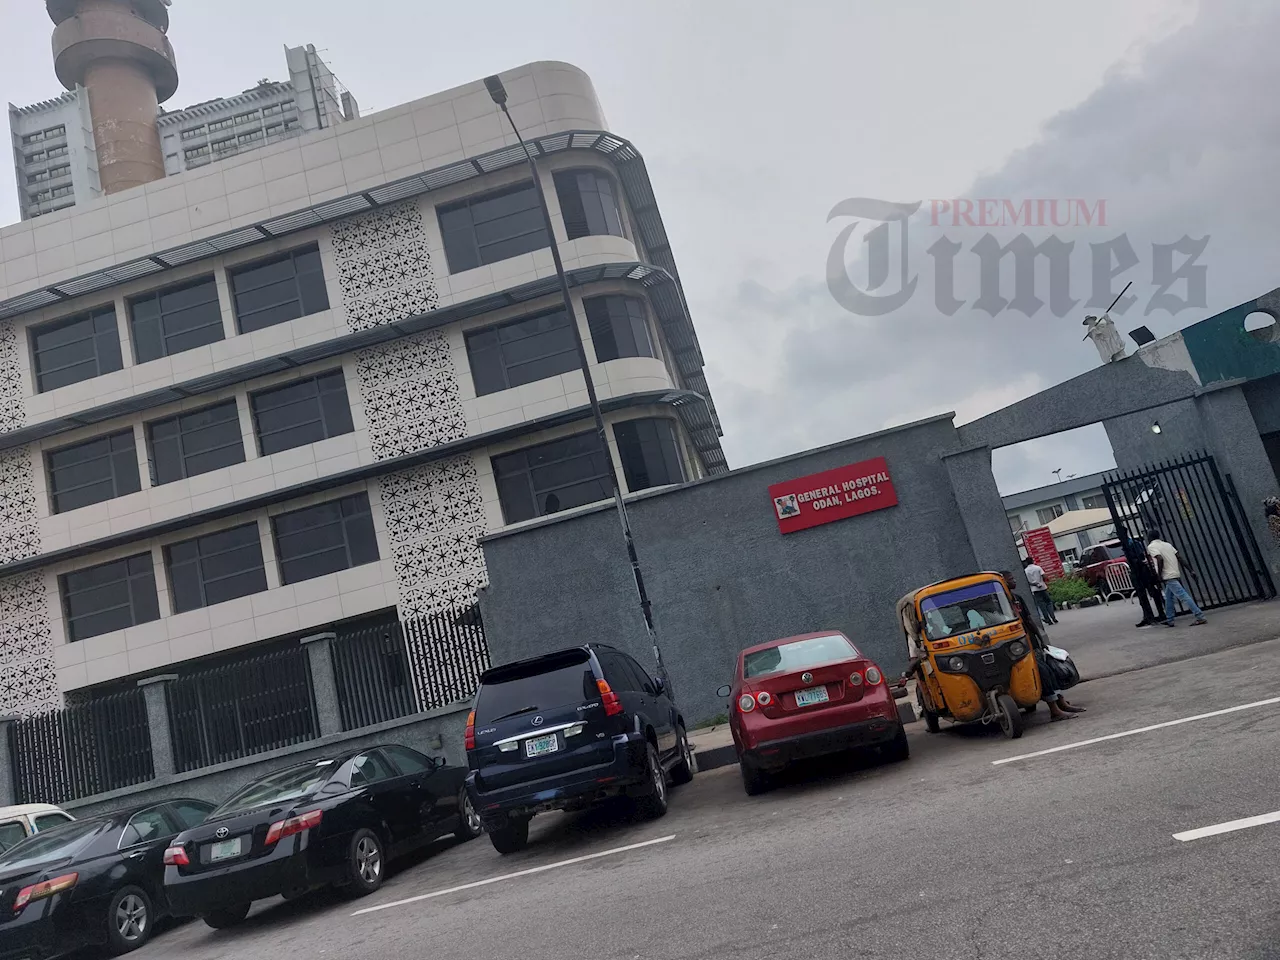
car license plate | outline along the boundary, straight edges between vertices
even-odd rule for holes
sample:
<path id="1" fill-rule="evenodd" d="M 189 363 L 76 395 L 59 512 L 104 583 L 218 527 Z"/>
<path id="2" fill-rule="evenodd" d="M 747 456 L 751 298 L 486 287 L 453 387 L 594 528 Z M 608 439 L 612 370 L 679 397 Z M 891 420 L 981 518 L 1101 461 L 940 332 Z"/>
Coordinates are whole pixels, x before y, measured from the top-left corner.
<path id="1" fill-rule="evenodd" d="M 555 733 L 525 741 L 525 752 L 527 757 L 536 757 L 558 751 L 558 741 Z"/>
<path id="2" fill-rule="evenodd" d="M 829 701 L 829 695 L 826 686 L 819 686 L 802 690 L 796 692 L 796 704 L 801 707 Z"/>
<path id="3" fill-rule="evenodd" d="M 241 837 L 214 843 L 211 848 L 210 853 L 210 861 L 217 861 L 231 858 L 239 856 L 241 852 Z"/>

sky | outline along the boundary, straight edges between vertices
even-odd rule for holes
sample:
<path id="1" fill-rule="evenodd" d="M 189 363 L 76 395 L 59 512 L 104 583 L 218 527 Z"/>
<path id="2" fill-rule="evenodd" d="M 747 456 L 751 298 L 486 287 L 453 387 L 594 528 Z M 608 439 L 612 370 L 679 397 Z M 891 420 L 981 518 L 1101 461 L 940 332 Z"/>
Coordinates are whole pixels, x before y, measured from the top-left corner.
<path id="1" fill-rule="evenodd" d="M 859 2 L 732 0 L 606 4 L 569 0 L 451 4 L 385 0 L 369 5 L 329 0 L 173 0 L 170 32 L 181 74 L 173 109 L 284 76 L 283 46 L 314 42 L 367 114 L 534 60 L 569 60 L 592 76 L 612 130 L 634 142 L 645 157 L 700 337 L 730 465 L 736 467 L 952 410 L 963 423 L 1098 365 L 1081 325 L 1095 291 L 1090 246 L 1125 236 L 1137 262 L 1109 286 L 1132 282 L 1133 304 L 1111 314 L 1123 332 L 1145 323 L 1158 337 L 1273 289 L 1280 238 L 1272 223 L 1280 186 L 1280 64 L 1268 41 L 1280 31 L 1280 5 L 1259 0 L 1082 0 L 1053 4 L 1008 0 L 866 0 Z M 1068 244 L 1061 298 L 1077 302 L 1031 310 L 978 308 L 983 244 L 1006 245 L 1019 235 Z M 59 93 L 47 46 L 51 25 L 39 0 L 0 0 L 0 98 L 24 105 Z M 1113 465 L 1105 435 L 1096 427 L 995 452 L 996 479 L 1005 493 Z M 833 284 L 887 296 L 899 287 L 901 222 L 893 223 L 887 273 L 877 266 L 872 221 L 831 211 L 853 197 L 922 205 L 907 222 L 906 262 L 917 286 L 905 305 L 879 316 L 862 315 L 837 301 Z M 1038 199 L 1083 200 L 1091 221 L 1045 227 L 968 225 L 939 201 L 996 199 L 989 213 Z M 1158 250 L 1185 237 L 1202 243 L 1203 294 L 1184 279 L 1169 286 L 1188 306 L 1144 313 L 1158 291 Z M 939 271 L 947 244 L 954 246 L 951 305 Z M 1002 298 L 1014 299 L 1014 267 L 1007 256 L 999 271 Z M 1034 295 L 1051 301 L 1048 262 L 1039 259 Z M 16 199 L 0 187 L 0 224 L 17 219 Z"/>

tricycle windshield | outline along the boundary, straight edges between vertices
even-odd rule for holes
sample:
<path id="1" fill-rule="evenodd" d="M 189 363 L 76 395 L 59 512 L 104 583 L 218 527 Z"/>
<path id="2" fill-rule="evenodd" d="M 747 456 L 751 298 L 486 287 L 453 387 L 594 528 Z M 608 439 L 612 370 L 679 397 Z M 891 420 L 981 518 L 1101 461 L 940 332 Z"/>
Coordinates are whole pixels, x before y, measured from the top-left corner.
<path id="1" fill-rule="evenodd" d="M 974 630 L 1001 625 L 1014 621 L 1016 617 L 1007 594 L 1002 585 L 996 581 L 986 581 L 928 596 L 920 602 L 926 634 L 929 640 L 938 640 Z"/>

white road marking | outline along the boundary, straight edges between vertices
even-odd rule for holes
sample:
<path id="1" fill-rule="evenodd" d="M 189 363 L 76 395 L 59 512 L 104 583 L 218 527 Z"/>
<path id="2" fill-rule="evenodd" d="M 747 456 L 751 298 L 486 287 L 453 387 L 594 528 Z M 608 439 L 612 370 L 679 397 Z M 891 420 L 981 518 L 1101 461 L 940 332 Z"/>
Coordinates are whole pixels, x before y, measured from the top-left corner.
<path id="1" fill-rule="evenodd" d="M 1280 811 L 1235 820 L 1173 834 L 1173 838 L 1183 842 L 1254 827 L 1276 822 L 1280 822 Z"/>
<path id="2" fill-rule="evenodd" d="M 1165 728 L 1264 706 L 1280 703 L 1280 697 L 1271 698 L 1165 722 L 1108 735 L 1075 742 L 1038 751 L 992 761 L 992 765 L 999 765 L 1074 749 L 1094 744 L 1123 738 Z"/>
<path id="3" fill-rule="evenodd" d="M 667 842 L 675 839 L 675 834 L 564 860 L 432 892 L 357 910 L 350 915 L 357 916 L 413 903 L 491 884 L 530 875 Z"/>

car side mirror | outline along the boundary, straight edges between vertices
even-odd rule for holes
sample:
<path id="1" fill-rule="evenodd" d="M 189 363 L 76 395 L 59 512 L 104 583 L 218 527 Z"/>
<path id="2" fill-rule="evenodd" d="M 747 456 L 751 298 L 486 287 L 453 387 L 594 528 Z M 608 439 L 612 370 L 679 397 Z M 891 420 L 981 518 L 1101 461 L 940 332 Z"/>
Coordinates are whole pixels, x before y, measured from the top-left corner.
<path id="1" fill-rule="evenodd" d="M 728 684 L 724 684 L 716 690 L 716 695 L 721 698 L 726 698 L 730 696 L 731 692 L 731 686 Z"/>
<path id="2" fill-rule="evenodd" d="M 661 695 L 665 693 L 666 685 L 663 679 L 659 677 L 651 679 L 655 695 Z"/>

